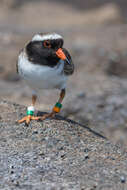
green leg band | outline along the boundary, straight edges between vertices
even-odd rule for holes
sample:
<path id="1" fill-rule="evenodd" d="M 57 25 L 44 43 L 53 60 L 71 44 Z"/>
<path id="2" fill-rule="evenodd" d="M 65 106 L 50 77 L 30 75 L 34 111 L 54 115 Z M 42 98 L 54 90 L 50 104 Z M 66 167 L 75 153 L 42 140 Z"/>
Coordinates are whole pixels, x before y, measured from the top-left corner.
<path id="1" fill-rule="evenodd" d="M 62 104 L 59 102 L 58 101 L 55 105 L 55 107 L 57 107 L 61 109 L 62 108 Z"/>
<path id="2" fill-rule="evenodd" d="M 29 115 L 33 116 L 34 115 L 34 111 L 27 110 L 26 114 Z"/>
<path id="3" fill-rule="evenodd" d="M 33 106 L 29 106 L 27 109 L 27 110 L 26 114 L 32 116 L 34 115 L 34 111 L 35 111 Z"/>

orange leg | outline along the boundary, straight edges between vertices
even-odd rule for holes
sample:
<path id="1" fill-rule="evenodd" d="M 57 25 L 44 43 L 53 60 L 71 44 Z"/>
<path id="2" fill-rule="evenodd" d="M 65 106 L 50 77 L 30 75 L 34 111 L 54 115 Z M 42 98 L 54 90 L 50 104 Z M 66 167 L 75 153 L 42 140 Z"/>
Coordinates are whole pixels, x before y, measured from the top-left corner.
<path id="1" fill-rule="evenodd" d="M 24 117 L 20 120 L 18 120 L 18 123 L 20 123 L 24 122 L 28 125 L 29 124 L 31 120 L 38 120 L 38 117 L 36 117 L 32 115 L 28 115 Z M 32 105 L 33 109 L 36 102 L 37 96 L 36 95 L 32 95 Z"/>
<path id="2" fill-rule="evenodd" d="M 54 106 L 54 107 L 51 113 L 48 113 L 40 117 L 37 118 L 40 120 L 45 120 L 47 118 L 52 118 L 57 114 L 55 113 L 59 113 L 60 112 L 60 108 L 58 108 Z M 61 104 L 63 100 L 65 96 L 65 89 L 62 89 L 60 95 L 58 102 Z M 62 106 L 63 105 L 61 105 L 61 106 Z"/>
<path id="3" fill-rule="evenodd" d="M 36 95 L 32 95 L 32 105 L 34 106 L 36 102 L 37 98 L 37 96 Z"/>
<path id="4" fill-rule="evenodd" d="M 20 123 L 24 122 L 28 125 L 29 124 L 31 120 L 38 120 L 39 118 L 35 116 L 28 115 L 24 117 L 20 120 L 18 120 L 18 123 Z"/>
<path id="5" fill-rule="evenodd" d="M 36 116 L 28 115 L 26 116 L 17 122 L 20 123 L 24 122 L 28 125 L 29 124 L 31 120 L 45 120 L 45 119 L 54 117 L 56 114 L 57 113 L 61 112 L 60 111 L 60 108 L 55 106 L 54 107 L 51 113 L 48 113 L 42 116 Z M 57 105 L 63 106 L 61 105 L 63 104 L 61 104 L 65 96 L 65 89 L 62 89 L 60 95 Z M 32 96 L 32 104 L 34 107 L 37 98 L 34 94 L 34 96 Z"/>

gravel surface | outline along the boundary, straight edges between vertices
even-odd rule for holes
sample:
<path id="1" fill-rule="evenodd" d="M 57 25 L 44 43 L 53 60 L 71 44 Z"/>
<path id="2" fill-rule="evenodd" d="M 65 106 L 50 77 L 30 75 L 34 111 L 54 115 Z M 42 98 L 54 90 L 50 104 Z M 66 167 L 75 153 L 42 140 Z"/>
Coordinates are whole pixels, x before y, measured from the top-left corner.
<path id="1" fill-rule="evenodd" d="M 32 121 L 28 127 L 23 124 L 17 124 L 16 121 L 22 117 L 25 113 L 26 108 L 17 104 L 10 103 L 6 101 L 1 101 L 0 104 L 0 190 L 15 190 L 19 189 L 28 190 L 72 190 L 70 189 L 79 190 L 95 190 L 126 189 L 127 187 L 126 181 L 127 175 L 126 164 L 127 166 L 127 152 L 122 150 L 118 145 L 113 145 L 103 136 L 90 129 L 92 126 L 81 125 L 71 120 L 58 116 L 53 119 L 46 120 L 42 122 L 36 122 Z"/>

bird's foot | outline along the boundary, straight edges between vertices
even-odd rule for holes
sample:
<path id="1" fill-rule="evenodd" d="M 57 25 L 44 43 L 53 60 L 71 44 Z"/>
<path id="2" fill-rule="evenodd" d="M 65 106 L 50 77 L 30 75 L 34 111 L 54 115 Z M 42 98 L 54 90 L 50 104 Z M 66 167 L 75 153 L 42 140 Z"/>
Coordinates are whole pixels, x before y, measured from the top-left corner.
<path id="1" fill-rule="evenodd" d="M 35 106 L 29 106 L 27 109 L 27 113 L 26 111 L 27 115 L 28 116 L 23 117 L 22 119 L 18 121 L 18 123 L 22 123 L 25 122 L 28 126 L 30 122 L 32 120 L 38 120 L 38 117 L 34 116 L 34 110 L 35 112 L 34 107 Z"/>
<path id="2" fill-rule="evenodd" d="M 18 123 L 22 123 L 25 122 L 28 126 L 30 122 L 32 120 L 40 121 L 44 120 L 48 118 L 53 118 L 54 117 L 56 113 L 55 112 L 51 112 L 51 113 L 44 114 L 43 116 L 34 116 L 28 115 L 24 117 L 20 120 L 18 120 Z"/>
<path id="3" fill-rule="evenodd" d="M 39 120 L 41 118 L 39 117 L 34 116 L 28 115 L 24 117 L 20 120 L 18 120 L 18 123 L 22 123 L 25 122 L 28 126 L 30 122 L 32 120 Z"/>
<path id="4" fill-rule="evenodd" d="M 54 107 L 51 113 L 44 114 L 44 115 L 39 118 L 39 120 L 44 120 L 48 118 L 53 118 L 58 112 L 59 114 L 61 107 L 62 109 L 62 104 L 59 102 L 57 102 Z"/>

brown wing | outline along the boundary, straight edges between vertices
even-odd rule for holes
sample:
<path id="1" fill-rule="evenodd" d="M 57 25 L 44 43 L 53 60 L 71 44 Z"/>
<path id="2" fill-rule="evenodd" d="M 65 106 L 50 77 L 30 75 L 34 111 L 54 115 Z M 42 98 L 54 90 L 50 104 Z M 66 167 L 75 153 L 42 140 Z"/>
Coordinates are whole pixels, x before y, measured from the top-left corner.
<path id="1" fill-rule="evenodd" d="M 72 61 L 71 57 L 68 51 L 64 48 L 62 48 L 64 53 L 65 53 L 66 56 L 70 63 L 69 64 L 66 60 L 64 66 L 64 74 L 67 75 L 72 75 L 74 71 L 74 65 Z"/>

